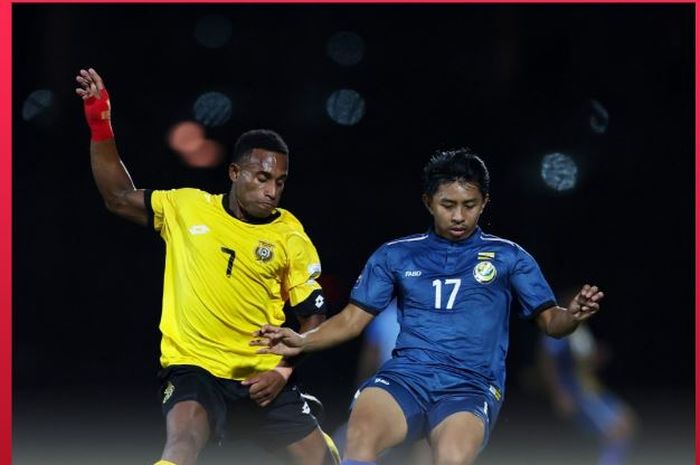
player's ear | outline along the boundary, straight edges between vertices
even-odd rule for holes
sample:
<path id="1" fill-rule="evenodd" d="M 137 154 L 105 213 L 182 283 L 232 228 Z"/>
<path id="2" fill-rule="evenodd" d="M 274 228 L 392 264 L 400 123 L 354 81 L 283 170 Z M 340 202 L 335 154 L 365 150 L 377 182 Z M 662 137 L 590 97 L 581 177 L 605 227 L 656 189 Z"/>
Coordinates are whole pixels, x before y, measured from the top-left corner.
<path id="1" fill-rule="evenodd" d="M 423 194 L 422 196 L 422 200 L 426 208 L 429 212 L 432 216 L 433 215 L 433 211 L 430 204 L 431 204 L 431 196 L 430 198 L 427 194 Z"/>
<path id="2" fill-rule="evenodd" d="M 483 205 L 482 203 L 481 209 L 479 214 L 482 214 L 486 206 L 490 200 L 490 197 L 487 193 L 484 198 Z"/>
<path id="3" fill-rule="evenodd" d="M 240 166 L 235 163 L 230 163 L 228 172 L 230 180 L 233 182 L 237 181 L 238 178 L 240 174 Z"/>

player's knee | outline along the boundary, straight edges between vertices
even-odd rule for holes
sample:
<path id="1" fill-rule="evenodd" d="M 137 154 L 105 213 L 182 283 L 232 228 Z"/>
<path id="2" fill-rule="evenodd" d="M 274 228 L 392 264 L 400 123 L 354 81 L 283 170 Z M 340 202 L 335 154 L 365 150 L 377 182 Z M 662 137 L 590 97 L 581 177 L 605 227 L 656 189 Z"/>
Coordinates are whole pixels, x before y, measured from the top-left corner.
<path id="1" fill-rule="evenodd" d="M 435 465 L 471 465 L 474 461 L 478 453 L 478 445 L 472 444 L 461 443 L 457 444 L 444 444 L 434 450 L 434 457 Z"/>
<path id="2" fill-rule="evenodd" d="M 169 433 L 166 440 L 165 451 L 177 451 L 181 453 L 191 454 L 196 456 L 206 444 L 207 438 L 205 433 L 194 430 L 181 430 Z"/>
<path id="3" fill-rule="evenodd" d="M 353 418 L 348 427 L 346 441 L 347 456 L 362 455 L 373 455 L 379 452 L 378 447 L 379 443 L 378 428 L 369 421 L 361 418 Z"/>

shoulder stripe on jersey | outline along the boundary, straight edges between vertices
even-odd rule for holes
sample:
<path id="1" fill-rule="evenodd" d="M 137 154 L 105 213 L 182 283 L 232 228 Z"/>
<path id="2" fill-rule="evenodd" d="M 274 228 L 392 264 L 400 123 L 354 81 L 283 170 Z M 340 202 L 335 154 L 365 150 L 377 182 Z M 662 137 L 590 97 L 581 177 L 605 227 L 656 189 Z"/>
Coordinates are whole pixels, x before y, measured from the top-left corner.
<path id="1" fill-rule="evenodd" d="M 386 243 L 386 245 L 391 245 L 399 243 L 406 242 L 418 241 L 426 239 L 429 236 L 427 235 L 428 234 L 417 237 L 416 237 L 401 239 L 396 240 Z"/>
<path id="2" fill-rule="evenodd" d="M 517 245 L 515 243 L 509 240 L 503 239 L 495 236 L 489 235 L 482 233 L 481 235 L 481 239 L 487 241 L 494 241 L 503 242 L 513 246 Z"/>

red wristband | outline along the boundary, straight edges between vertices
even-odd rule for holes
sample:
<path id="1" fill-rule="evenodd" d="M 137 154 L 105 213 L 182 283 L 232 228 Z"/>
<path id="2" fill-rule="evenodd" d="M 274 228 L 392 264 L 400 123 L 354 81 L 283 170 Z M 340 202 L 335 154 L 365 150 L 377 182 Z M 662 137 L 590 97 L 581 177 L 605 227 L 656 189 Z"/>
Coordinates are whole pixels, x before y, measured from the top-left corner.
<path id="1" fill-rule="evenodd" d="M 94 97 L 89 98 L 84 101 L 84 108 L 86 120 L 91 131 L 91 141 L 101 141 L 115 137 L 111 126 L 110 103 L 109 96 L 106 89 L 100 89 L 100 98 Z"/>

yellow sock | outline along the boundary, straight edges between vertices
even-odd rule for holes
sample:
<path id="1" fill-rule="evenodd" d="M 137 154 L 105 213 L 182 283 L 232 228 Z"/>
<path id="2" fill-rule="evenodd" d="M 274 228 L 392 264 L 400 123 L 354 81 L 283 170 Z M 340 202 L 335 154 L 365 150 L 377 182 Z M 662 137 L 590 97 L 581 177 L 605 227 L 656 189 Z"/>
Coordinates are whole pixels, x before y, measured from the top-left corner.
<path id="1" fill-rule="evenodd" d="M 339 465 L 341 461 L 340 455 L 338 450 L 333 440 L 329 435 L 322 431 L 322 434 L 326 443 L 335 465 Z"/>
<path id="2" fill-rule="evenodd" d="M 166 460 L 160 460 L 153 465 L 178 465 L 174 463 Z"/>

